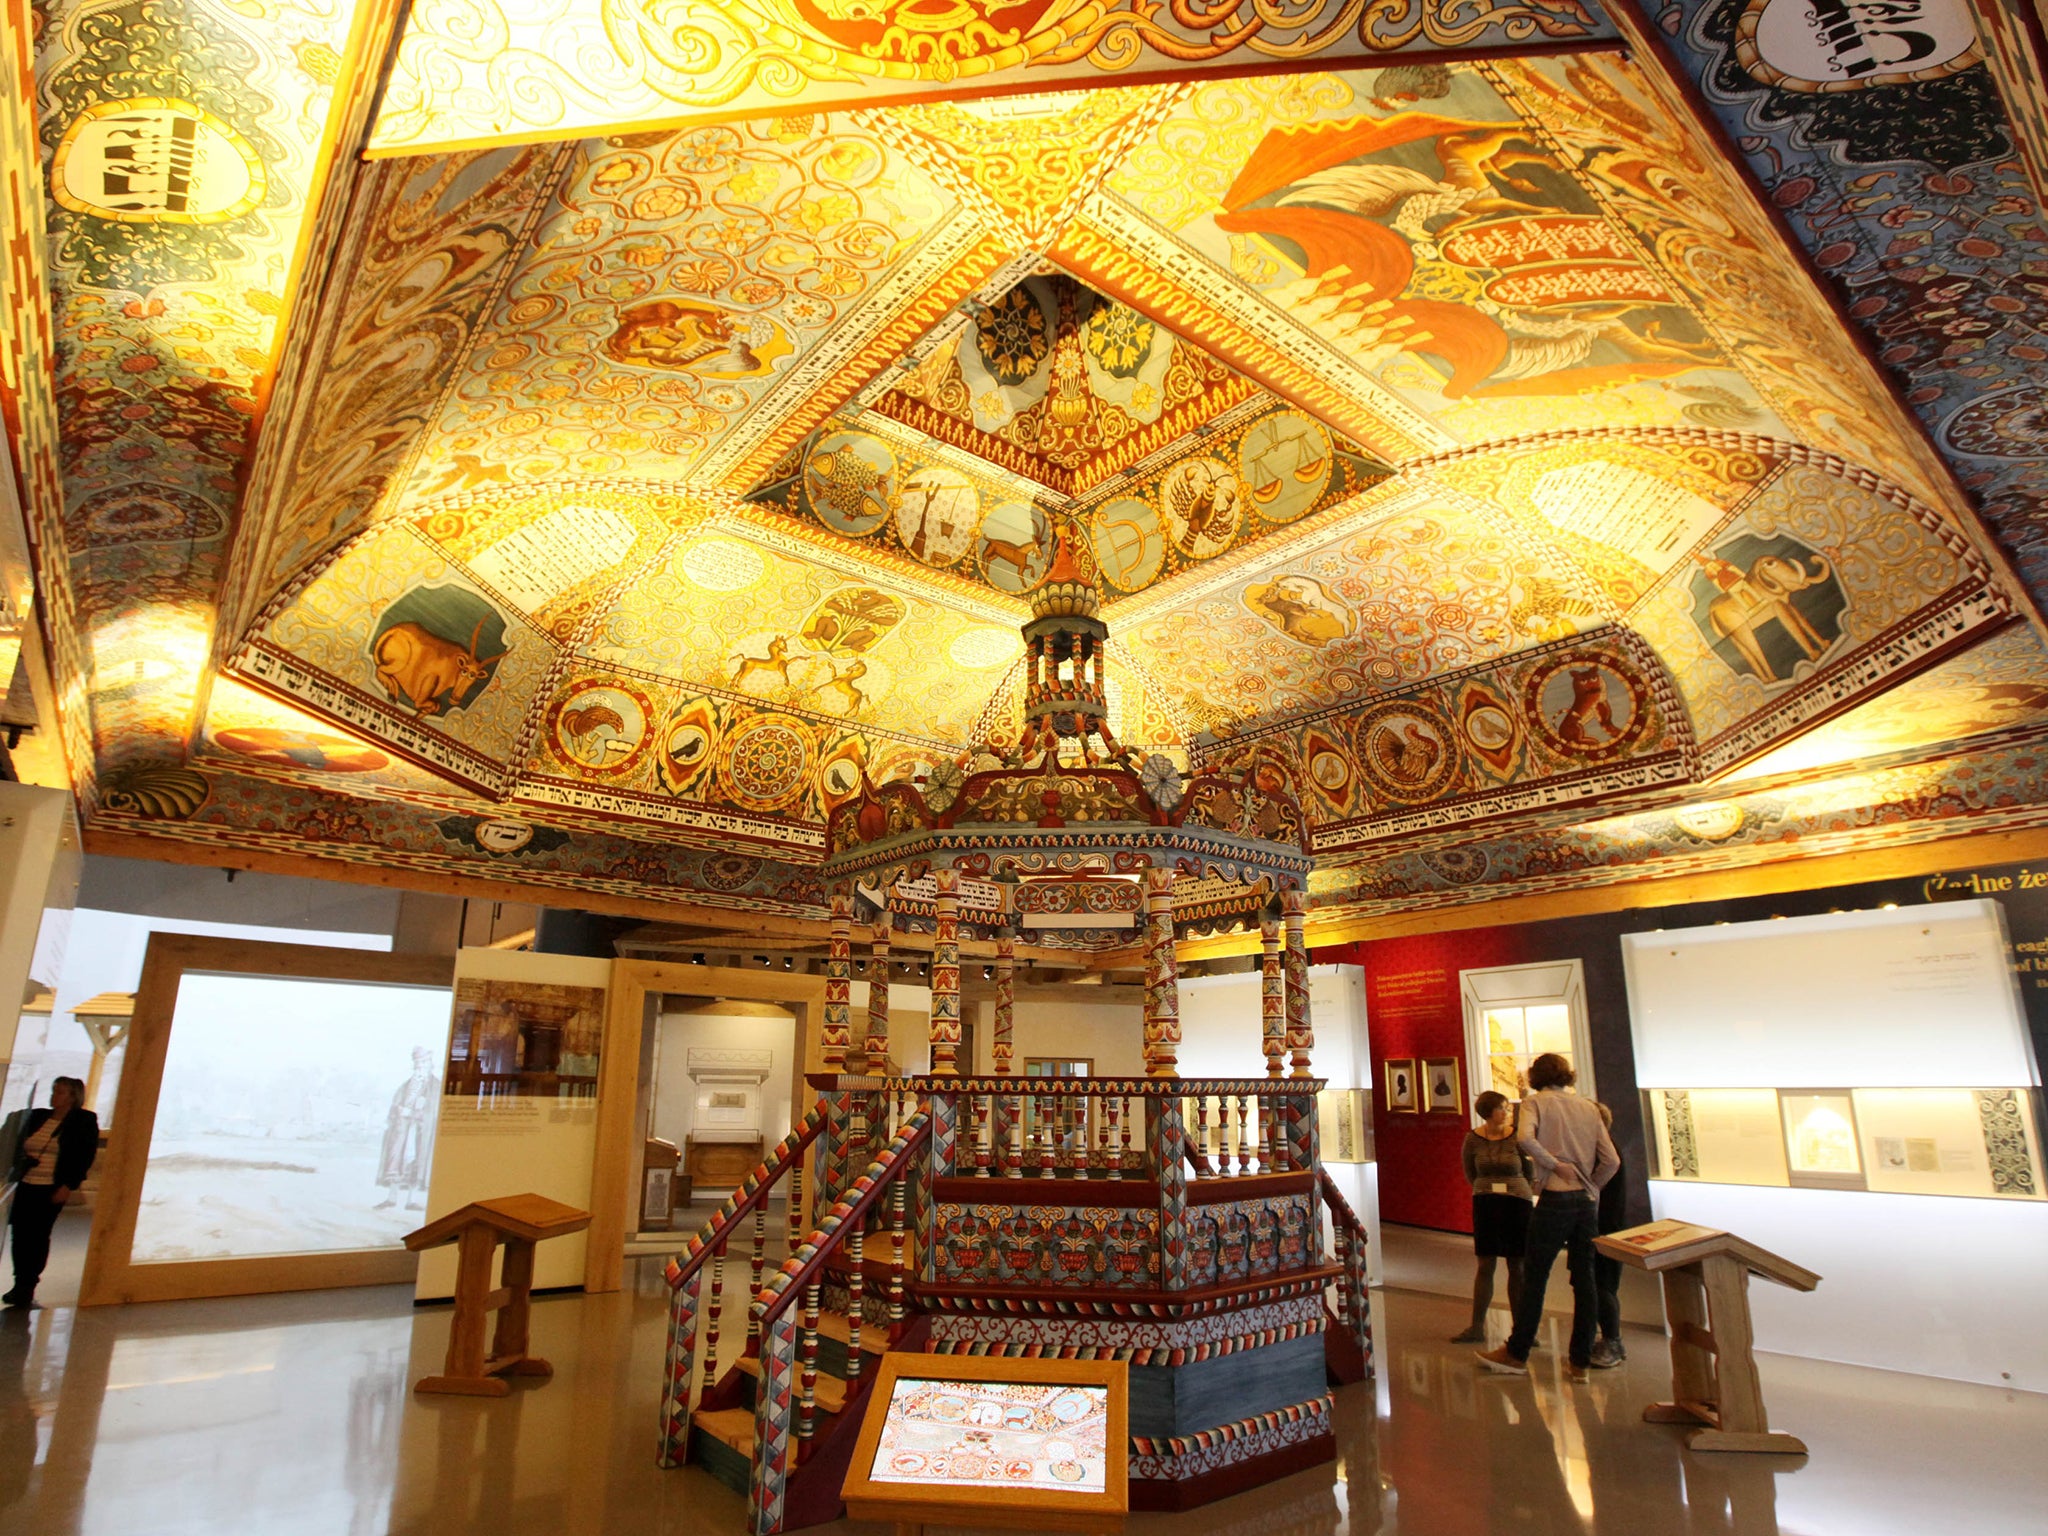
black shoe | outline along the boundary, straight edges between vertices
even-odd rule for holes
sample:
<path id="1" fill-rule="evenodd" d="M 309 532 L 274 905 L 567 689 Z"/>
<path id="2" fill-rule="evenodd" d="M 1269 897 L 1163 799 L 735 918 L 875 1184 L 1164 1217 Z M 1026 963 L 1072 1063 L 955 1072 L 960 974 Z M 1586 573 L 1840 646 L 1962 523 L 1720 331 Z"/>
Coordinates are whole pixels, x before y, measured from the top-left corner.
<path id="1" fill-rule="evenodd" d="M 25 1309 L 33 1306 L 33 1291 L 25 1292 L 18 1288 L 0 1296 L 0 1305 Z"/>

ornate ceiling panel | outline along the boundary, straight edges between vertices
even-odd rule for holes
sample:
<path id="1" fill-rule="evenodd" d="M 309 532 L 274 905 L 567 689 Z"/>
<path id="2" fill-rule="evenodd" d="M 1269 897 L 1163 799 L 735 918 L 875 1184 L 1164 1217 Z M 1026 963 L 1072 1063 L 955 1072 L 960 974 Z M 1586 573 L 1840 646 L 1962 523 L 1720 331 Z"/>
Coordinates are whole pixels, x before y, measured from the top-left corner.
<path id="1" fill-rule="evenodd" d="M 1944 838 L 2039 826 L 2039 806 L 2048 794 L 2048 758 L 2038 737 L 2031 741 L 1960 753 L 1950 758 L 1823 778 L 1802 785 L 1545 828 L 1518 827 L 1501 835 L 1450 837 L 1435 844 L 1389 850 L 1374 860 L 1323 868 L 1310 878 L 1316 912 L 1332 920 L 1414 912 L 1419 906 L 1481 902 L 1509 896 L 1526 896 L 1849 853 L 1888 850 Z"/>
<path id="2" fill-rule="evenodd" d="M 1712 773 L 1745 760 L 1808 721 L 1816 720 L 1956 645 L 1962 635 L 1999 624 L 2009 611 L 1962 535 L 1943 518 L 1849 474 L 1792 462 L 1665 577 L 1629 618 L 1670 669 L 1693 717 L 1703 768 Z"/>
<path id="3" fill-rule="evenodd" d="M 748 418 L 802 413 L 864 343 L 900 317 L 904 299 L 940 281 L 973 239 L 956 204 L 877 137 L 841 120 L 705 128 L 631 144 L 605 141 L 584 146 L 526 252 L 473 340 L 459 382 L 438 415 L 438 429 L 413 464 L 400 503 L 491 482 L 527 483 L 595 478 L 681 483 Z"/>
<path id="4" fill-rule="evenodd" d="M 1748 0 L 1671 0 L 1659 8 L 1655 48 L 1669 48 L 1838 302 L 2020 568 L 2037 601 L 2048 588 L 2048 443 L 2041 408 L 2048 381 L 2048 275 L 2042 267 L 2044 211 L 2048 211 L 2048 115 L 2041 84 L 2048 71 L 2036 5 L 1925 0 L 1913 25 L 1929 46 L 1911 71 L 1860 68 L 1861 32 L 1836 38 L 1787 36 L 1773 59 L 1760 53 L 1742 21 Z M 1878 24 L 1879 45 L 1887 56 L 1897 46 Z"/>
<path id="5" fill-rule="evenodd" d="M 954 0 L 796 0 L 788 5 L 741 0 L 557 0 L 513 5 L 491 0 L 427 0 L 412 7 L 370 146 L 375 154 L 416 153 L 508 138 L 579 137 L 618 127 L 810 112 L 932 97 L 1088 85 L 1318 58 L 1337 64 L 1418 50 L 1503 48 L 1530 41 L 1611 38 L 1612 27 L 1580 0 L 1400 0 L 1390 4 L 1316 3 L 1283 13 L 1242 3 L 1205 11 L 1116 0 L 1025 0 L 985 7 Z M 1398 100 L 1425 66 L 1388 69 L 1385 93 Z"/>
<path id="6" fill-rule="evenodd" d="M 1956 526 L 1913 495 L 1921 460 L 1889 446 L 1898 414 L 1799 283 L 1769 271 L 1767 223 L 1639 67 L 1595 56 L 1431 66 L 1389 94 L 1378 74 L 1261 77 L 1065 98 L 1008 117 L 987 103 L 778 119 L 589 140 L 563 154 L 546 191 L 524 195 L 521 240 L 443 328 L 462 357 L 385 396 L 420 414 L 398 472 L 356 487 L 384 534 L 346 551 L 270 620 L 237 667 L 338 718 L 481 788 L 666 829 L 788 840 L 795 853 L 857 773 L 960 751 L 1001 720 L 1023 598 L 1046 573 L 1062 522 L 1095 558 L 1144 734 L 1205 740 L 1313 720 L 1328 750 L 1294 739 L 1294 770 L 1320 785 L 1333 850 L 1459 817 L 1642 790 L 1743 761 L 2010 612 Z M 1008 139 L 1012 122 L 1053 121 L 1096 154 L 1035 169 Z M 1454 723 L 1406 746 L 1362 721 L 1401 702 Z M 1525 677 L 1558 642 L 1598 630 L 1602 659 Z M 510 167 L 463 169 L 487 202 Z M 439 228 L 425 270 L 449 271 Z"/>
<path id="7" fill-rule="evenodd" d="M 1577 601 L 1492 524 L 1418 492 L 1405 490 L 1347 519 L 1341 535 L 1291 547 L 1280 561 L 1243 562 L 1111 607 L 1108 614 L 1132 652 L 1199 728 L 1227 734 L 1274 716 L 1292 715 L 1386 691 L 1471 665 L 1596 620 L 1592 604 Z"/>
<path id="8" fill-rule="evenodd" d="M 2036 344 L 2042 111 L 2005 108 L 2032 44 L 1995 17 L 1931 77 L 1808 91 L 1739 24 L 1745 0 L 1679 0 L 1666 30 L 1748 163 L 1729 161 L 1654 31 L 1559 0 L 1218 15 L 1104 4 L 789 6 L 570 0 L 510 12 L 449 0 L 415 6 L 394 49 L 390 14 L 128 2 L 58 7 L 37 59 L 50 335 L 43 377 L 0 372 L 12 440 L 41 541 L 45 623 L 71 694 L 65 723 L 121 815 L 334 843 L 347 827 L 434 860 L 720 888 L 706 858 L 816 860 L 829 810 L 868 778 L 913 778 L 1018 730 L 1019 626 L 1062 538 L 1099 573 L 1116 735 L 1183 761 L 1258 756 L 1295 787 L 1328 862 L 1447 857 L 1451 828 L 1489 825 L 1611 852 L 1687 794 L 1736 770 L 1766 793 L 1877 754 L 1892 770 L 2033 726 L 2042 656 L 1951 464 L 2025 554 L 2044 354 Z M 31 355 L 37 316 L 9 296 L 6 336 Z M 1807 275 L 1753 173 L 1837 290 Z M 668 53 L 686 19 L 704 40 L 687 61 Z M 374 133 L 367 87 L 391 66 Z"/>
<path id="9" fill-rule="evenodd" d="M 887 580 L 850 580 L 830 568 L 753 542 L 738 526 L 685 541 L 664 565 L 639 577 L 582 648 L 587 657 L 678 682 L 723 690 L 744 698 L 924 739 L 942 749 L 967 742 L 976 716 L 1023 649 L 1013 617 L 1005 612 L 964 612 Z"/>
<path id="10" fill-rule="evenodd" d="M 69 557 L 70 622 L 84 626 L 95 684 L 91 712 L 95 755 L 106 760 L 184 742 L 213 629 L 215 595 L 252 418 L 290 290 L 292 253 L 328 151 L 324 136 L 350 30 L 348 10 L 289 3 L 255 14 L 214 0 L 84 0 L 39 11 L 35 103 L 46 176 L 49 292 L 63 489 L 62 530 L 50 543 Z"/>
<path id="11" fill-rule="evenodd" d="M 1727 776 L 1727 784 L 1840 768 L 1864 760 L 1927 752 L 1980 735 L 2038 727 L 2048 718 L 2048 649 L 2035 629 L 2019 624 L 1797 738 Z"/>

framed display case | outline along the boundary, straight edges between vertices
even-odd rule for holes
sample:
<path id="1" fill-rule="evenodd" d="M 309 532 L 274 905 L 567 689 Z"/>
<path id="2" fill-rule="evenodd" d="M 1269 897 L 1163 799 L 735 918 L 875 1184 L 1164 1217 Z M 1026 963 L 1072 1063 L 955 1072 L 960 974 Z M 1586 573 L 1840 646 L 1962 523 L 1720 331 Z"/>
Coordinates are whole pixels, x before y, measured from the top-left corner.
<path id="1" fill-rule="evenodd" d="M 882 1356 L 841 1493 L 854 1520 L 899 1522 L 899 1528 L 933 1524 L 1097 1532 L 1121 1530 L 1128 1507 L 1128 1365 L 1121 1361 L 893 1353 Z"/>
<path id="2" fill-rule="evenodd" d="M 1325 1163 L 1364 1164 L 1375 1160 L 1366 1089 L 1346 1089 L 1329 1089 L 1318 1095 L 1318 1112 L 1322 1130 L 1322 1158 Z"/>
<path id="3" fill-rule="evenodd" d="M 88 1248 L 80 1302 L 95 1305 L 409 1281 L 416 1262 L 400 1240 L 423 1220 L 442 1090 L 438 1068 L 450 1013 L 452 959 L 156 932 L 149 939 L 127 1041 L 127 1053 Z"/>
<path id="4" fill-rule="evenodd" d="M 1412 1058 L 1389 1058 L 1384 1064 L 1386 1106 L 1391 1113 L 1420 1113 L 1420 1092 L 1416 1060 Z"/>
<path id="5" fill-rule="evenodd" d="M 1853 1093 L 1846 1090 L 1817 1090 L 1806 1092 L 1779 1092 L 1779 1104 L 1785 1134 L 1789 1183 L 1794 1187 L 1858 1189 L 1866 1188 L 1857 1132 Z"/>
<path id="6" fill-rule="evenodd" d="M 2033 1200 L 2045 1198 L 2035 1091 L 2024 1088 L 1800 1088 L 1643 1089 L 1653 1180 Z"/>
<path id="7" fill-rule="evenodd" d="M 1424 1113 L 1462 1114 L 1466 1112 L 1461 1089 L 1460 1063 L 1456 1057 L 1422 1058 L 1420 1072 Z"/>

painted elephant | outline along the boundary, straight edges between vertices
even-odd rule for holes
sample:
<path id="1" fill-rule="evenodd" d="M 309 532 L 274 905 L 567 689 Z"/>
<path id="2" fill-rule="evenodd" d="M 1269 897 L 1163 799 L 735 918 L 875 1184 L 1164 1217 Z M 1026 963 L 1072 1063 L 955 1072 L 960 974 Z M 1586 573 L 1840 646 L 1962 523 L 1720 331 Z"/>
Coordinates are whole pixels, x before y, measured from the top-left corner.
<path id="1" fill-rule="evenodd" d="M 1709 604 L 1708 619 L 1716 636 L 1731 641 L 1758 677 L 1767 682 L 1779 681 L 1756 633 L 1766 622 L 1777 621 L 1810 660 L 1818 658 L 1832 641 L 1821 636 L 1790 601 L 1792 594 L 1829 579 L 1833 572 L 1827 559 L 1816 555 L 1809 570 L 1804 562 L 1775 555 L 1757 557 L 1747 574 L 1728 584 Z"/>

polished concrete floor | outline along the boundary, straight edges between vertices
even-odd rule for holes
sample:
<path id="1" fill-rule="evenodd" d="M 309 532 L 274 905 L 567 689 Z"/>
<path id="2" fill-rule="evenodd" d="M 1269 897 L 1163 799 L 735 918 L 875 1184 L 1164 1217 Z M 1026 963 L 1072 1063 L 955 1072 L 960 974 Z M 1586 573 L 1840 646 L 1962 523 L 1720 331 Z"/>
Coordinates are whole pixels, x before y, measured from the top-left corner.
<path id="1" fill-rule="evenodd" d="M 78 1311 L 66 1305 L 0 1315 L 0 1531 L 49 1536 L 373 1536 L 474 1532 L 490 1536 L 741 1535 L 742 1500 L 694 1468 L 663 1472 L 651 1463 L 664 1301 L 656 1260 L 645 1260 L 629 1292 L 537 1302 L 535 1347 L 554 1361 L 558 1375 L 497 1402 L 412 1396 L 410 1381 L 439 1367 L 450 1315 L 393 1288 Z M 1640 1423 L 1640 1410 L 1669 1383 L 1660 1337 L 1636 1329 L 1629 1365 L 1574 1388 L 1558 1380 L 1555 1328 L 1530 1380 L 1487 1379 L 1447 1336 L 1463 1322 L 1456 1299 L 1388 1289 L 1375 1300 L 1382 1364 L 1379 1382 L 1338 1392 L 1339 1461 L 1190 1515 L 1134 1517 L 1133 1536 L 1552 1533 L 1885 1536 L 1954 1531 L 1986 1536 L 2048 1530 L 2048 1398 L 1774 1356 L 1762 1362 L 1773 1422 L 1807 1439 L 1810 1458 L 1692 1456 L 1673 1431 Z"/>

